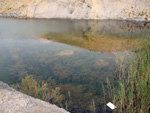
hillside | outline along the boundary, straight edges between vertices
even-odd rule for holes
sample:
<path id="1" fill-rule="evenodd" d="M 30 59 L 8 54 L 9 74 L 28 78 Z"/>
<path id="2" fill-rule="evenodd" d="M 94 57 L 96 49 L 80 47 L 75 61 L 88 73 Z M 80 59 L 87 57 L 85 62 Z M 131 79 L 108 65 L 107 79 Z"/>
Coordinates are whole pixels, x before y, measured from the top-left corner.
<path id="1" fill-rule="evenodd" d="M 148 0 L 0 0 L 0 16 L 18 17 L 21 18 L 61 18 L 80 19 L 114 19 L 133 20 L 143 21 L 146 20 L 150 20 L 150 1 Z"/>

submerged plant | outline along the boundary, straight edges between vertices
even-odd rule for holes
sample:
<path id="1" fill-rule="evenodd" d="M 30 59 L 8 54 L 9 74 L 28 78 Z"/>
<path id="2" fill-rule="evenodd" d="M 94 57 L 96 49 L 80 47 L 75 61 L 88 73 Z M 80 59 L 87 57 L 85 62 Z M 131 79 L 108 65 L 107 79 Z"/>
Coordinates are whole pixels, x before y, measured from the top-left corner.
<path id="1" fill-rule="evenodd" d="M 48 84 L 43 81 L 38 81 L 38 82 L 33 78 L 34 77 L 30 75 L 29 77 L 29 75 L 27 76 L 23 79 L 22 80 L 20 84 L 16 84 L 11 86 L 20 91 L 21 91 L 21 92 L 39 99 L 59 105 L 61 107 L 63 107 L 63 101 L 65 101 L 65 98 L 63 94 L 61 94 L 60 89 L 61 91 L 60 87 L 58 87 L 54 88 L 54 89 L 48 86 Z"/>
<path id="2" fill-rule="evenodd" d="M 71 97 L 71 93 L 72 92 L 68 91 L 68 100 L 66 100 L 65 105 L 65 109 L 68 110 L 69 105 L 70 107 Z"/>
<path id="3" fill-rule="evenodd" d="M 92 113 L 96 113 L 95 101 L 93 99 L 90 105 L 90 109 Z"/>

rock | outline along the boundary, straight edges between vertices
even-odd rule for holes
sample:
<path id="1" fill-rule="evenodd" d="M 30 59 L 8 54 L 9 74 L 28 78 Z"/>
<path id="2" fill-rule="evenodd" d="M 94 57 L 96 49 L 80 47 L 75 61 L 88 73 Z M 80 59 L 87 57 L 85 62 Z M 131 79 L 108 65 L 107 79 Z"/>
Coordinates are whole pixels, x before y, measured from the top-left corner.
<path id="1" fill-rule="evenodd" d="M 131 20 L 136 20 L 141 21 L 146 20 L 150 20 L 150 1 L 146 0 L 0 0 L 0 16 L 16 17 L 23 18 L 61 18 L 80 19 L 112 19 Z"/>
<path id="2" fill-rule="evenodd" d="M 68 112 L 61 108 L 59 108 L 56 106 L 48 103 L 41 100 L 37 99 L 34 98 L 21 93 L 10 87 L 6 84 L 0 81 L 0 113 L 68 113 Z"/>

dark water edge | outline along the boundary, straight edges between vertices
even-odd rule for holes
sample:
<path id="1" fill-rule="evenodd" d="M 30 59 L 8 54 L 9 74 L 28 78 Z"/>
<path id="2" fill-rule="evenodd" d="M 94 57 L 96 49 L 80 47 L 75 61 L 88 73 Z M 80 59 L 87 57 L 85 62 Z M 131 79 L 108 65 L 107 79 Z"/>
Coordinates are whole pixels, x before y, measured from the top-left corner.
<path id="1" fill-rule="evenodd" d="M 106 77 L 107 77 L 113 81 L 117 74 L 117 60 L 116 56 L 121 53 L 125 57 L 133 53 L 129 50 L 133 48 L 126 48 L 130 45 L 135 41 L 140 38 L 150 34 L 150 24 L 141 22 L 121 21 L 111 20 L 95 21 L 79 20 L 43 19 L 24 19 L 0 18 L 0 80 L 10 84 L 20 83 L 22 78 L 23 78 L 27 75 L 33 75 L 36 79 L 40 79 L 44 80 L 50 84 L 54 82 L 52 85 L 61 87 L 64 93 L 71 91 L 72 105 L 69 110 L 73 113 L 81 113 L 79 112 L 87 113 L 91 111 L 89 107 L 92 101 L 95 100 L 97 112 L 102 112 L 103 105 L 101 99 L 102 96 L 101 83 L 105 81 Z M 98 42 L 101 42 L 101 39 L 106 41 L 103 42 L 105 49 L 101 50 L 96 48 L 101 47 Z M 123 48 L 119 54 L 117 49 L 114 49 L 117 47 Z M 92 44 L 92 48 L 86 48 L 91 44 Z M 111 46 L 112 43 L 114 50 L 113 48 L 110 52 Z M 46 38 L 42 38 L 43 36 L 47 36 Z M 89 37 L 84 37 L 85 35 Z M 94 37 L 94 39 L 90 37 Z"/>

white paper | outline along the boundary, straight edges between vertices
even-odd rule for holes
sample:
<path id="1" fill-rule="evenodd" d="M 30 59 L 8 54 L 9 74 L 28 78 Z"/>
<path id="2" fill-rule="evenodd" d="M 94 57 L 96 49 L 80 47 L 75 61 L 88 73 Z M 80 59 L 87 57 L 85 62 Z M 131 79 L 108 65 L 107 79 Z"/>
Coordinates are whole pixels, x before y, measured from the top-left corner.
<path id="1" fill-rule="evenodd" d="M 106 104 L 108 105 L 107 106 L 111 109 L 113 110 L 118 107 L 115 106 L 115 105 L 110 102 Z"/>

